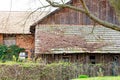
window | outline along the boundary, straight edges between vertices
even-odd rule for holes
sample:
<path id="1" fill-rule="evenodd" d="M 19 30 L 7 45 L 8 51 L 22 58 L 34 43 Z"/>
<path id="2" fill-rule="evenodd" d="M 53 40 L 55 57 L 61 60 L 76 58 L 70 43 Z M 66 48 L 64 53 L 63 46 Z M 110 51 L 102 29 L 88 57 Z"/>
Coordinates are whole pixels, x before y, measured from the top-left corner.
<path id="1" fill-rule="evenodd" d="M 95 56 L 89 56 L 90 62 L 91 64 L 95 64 L 96 63 Z"/>
<path id="2" fill-rule="evenodd" d="M 16 36 L 12 34 L 4 34 L 3 37 L 4 41 L 3 39 L 4 44 L 8 46 L 13 45 L 17 44 L 16 43 Z"/>
<path id="3" fill-rule="evenodd" d="M 118 65 L 119 63 L 119 56 L 113 56 L 113 62 Z"/>
<path id="4" fill-rule="evenodd" d="M 69 62 L 69 57 L 67 56 L 63 56 L 62 60 L 65 62 Z"/>

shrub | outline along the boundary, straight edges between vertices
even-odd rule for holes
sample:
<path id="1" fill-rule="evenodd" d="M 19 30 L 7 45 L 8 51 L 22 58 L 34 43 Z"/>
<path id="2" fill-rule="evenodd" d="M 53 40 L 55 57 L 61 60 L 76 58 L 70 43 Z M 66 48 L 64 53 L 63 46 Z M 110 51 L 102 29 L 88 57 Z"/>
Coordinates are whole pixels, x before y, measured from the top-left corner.
<path id="1" fill-rule="evenodd" d="M 79 78 L 88 78 L 88 76 L 86 75 L 79 75 L 78 79 Z"/>
<path id="2" fill-rule="evenodd" d="M 23 48 L 21 48 L 16 45 L 12 45 L 8 47 L 8 51 L 12 56 L 12 60 L 14 55 L 16 59 L 14 60 L 18 61 L 19 55 L 19 53 L 25 51 L 25 49 Z"/>
<path id="3" fill-rule="evenodd" d="M 20 52 L 26 50 L 23 48 L 21 48 L 16 45 L 12 45 L 8 47 L 5 45 L 0 45 L 0 60 L 3 62 L 8 61 L 6 60 L 11 61 L 14 59 L 15 56 L 15 61 L 17 61 L 19 57 L 19 54 Z"/>
<path id="4" fill-rule="evenodd" d="M 6 62 L 5 61 L 7 58 L 8 57 L 7 54 L 8 49 L 6 45 L 0 45 L 0 60 L 2 60 L 2 62 Z"/>
<path id="5" fill-rule="evenodd" d="M 112 68 L 114 67 L 110 67 L 110 64 L 106 65 L 108 66 L 103 65 L 105 66 L 99 65 L 101 66 L 96 65 L 92 66 L 92 69 L 87 67 L 86 67 L 85 68 L 86 64 L 81 64 L 81 65 L 79 64 L 77 65 L 73 63 L 64 63 L 62 62 L 58 63 L 46 64 L 42 64 L 30 62 L 20 63 L 20 62 L 9 63 L 5 62 L 7 63 L 1 63 L 0 66 L 0 80 L 68 80 L 76 78 L 78 78 L 79 75 L 79 78 L 87 78 L 88 76 L 95 77 L 93 76 L 98 76 L 97 73 L 101 67 L 105 69 L 104 70 L 105 74 L 102 76 L 111 76 L 109 75 Z M 120 69 L 118 66 L 117 72 L 118 70 L 118 75 L 120 75 Z M 87 66 L 91 66 L 92 65 L 87 65 Z M 83 74 L 85 75 L 82 75 Z"/>

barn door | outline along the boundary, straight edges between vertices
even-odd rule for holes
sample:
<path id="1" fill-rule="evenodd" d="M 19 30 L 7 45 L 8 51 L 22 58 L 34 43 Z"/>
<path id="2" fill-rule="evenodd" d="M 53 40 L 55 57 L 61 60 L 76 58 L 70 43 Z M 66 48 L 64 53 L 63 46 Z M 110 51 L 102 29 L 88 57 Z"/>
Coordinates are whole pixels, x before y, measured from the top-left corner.
<path id="1" fill-rule="evenodd" d="M 69 62 L 70 61 L 70 57 L 68 56 L 63 56 L 62 58 L 64 62 Z"/>
<path id="2" fill-rule="evenodd" d="M 4 44 L 8 46 L 13 45 L 17 44 L 16 43 L 16 36 L 12 34 L 4 34 L 3 38 L 4 40 L 3 39 Z"/>
<path id="3" fill-rule="evenodd" d="M 113 62 L 115 65 L 119 65 L 119 56 L 118 55 L 114 55 L 113 58 Z"/>
<path id="4" fill-rule="evenodd" d="M 70 62 L 71 60 L 71 55 L 63 54 L 62 57 L 62 61 L 66 62 Z"/>
<path id="5" fill-rule="evenodd" d="M 96 64 L 96 59 L 95 55 L 90 55 L 92 56 L 89 56 L 90 63 L 92 64 Z"/>

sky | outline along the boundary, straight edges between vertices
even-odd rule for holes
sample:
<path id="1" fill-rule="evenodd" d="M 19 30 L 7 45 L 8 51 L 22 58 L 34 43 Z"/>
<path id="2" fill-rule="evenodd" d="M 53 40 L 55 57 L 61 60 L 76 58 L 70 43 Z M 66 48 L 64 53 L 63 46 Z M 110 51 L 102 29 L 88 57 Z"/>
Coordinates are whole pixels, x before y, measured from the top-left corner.
<path id="1" fill-rule="evenodd" d="M 42 6 L 43 5 L 48 5 L 46 1 L 44 0 L 0 0 L 0 11 L 29 11 L 37 9 L 37 8 Z M 54 1 L 58 2 L 62 1 L 60 0 L 54 0 Z M 67 2 L 65 1 L 70 1 L 68 0 L 62 0 L 64 1 Z M 42 4 L 41 5 L 41 3 L 42 3 Z"/>
<path id="2" fill-rule="evenodd" d="M 39 1 L 40 0 L 0 0 L 0 11 L 10 11 L 8 10 L 15 11 L 20 11 L 33 10 L 41 6 L 41 5 Z M 45 6 L 46 4 L 44 0 L 42 0 L 42 1 L 42 2 Z"/>

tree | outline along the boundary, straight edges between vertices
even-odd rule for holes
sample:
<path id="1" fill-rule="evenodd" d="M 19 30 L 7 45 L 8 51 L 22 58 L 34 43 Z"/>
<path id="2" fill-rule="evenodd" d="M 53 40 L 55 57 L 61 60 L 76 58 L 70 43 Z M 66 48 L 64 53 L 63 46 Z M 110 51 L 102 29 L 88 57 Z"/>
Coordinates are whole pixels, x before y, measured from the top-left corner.
<path id="1" fill-rule="evenodd" d="M 120 0 L 109 0 L 111 4 L 114 8 L 119 18 L 120 21 Z"/>
<path id="2" fill-rule="evenodd" d="M 116 24 L 111 23 L 100 19 L 90 12 L 89 8 L 87 7 L 86 2 L 85 0 L 80 0 L 81 3 L 83 7 L 82 8 L 78 8 L 72 5 L 66 4 L 65 5 L 65 0 L 61 0 L 62 3 L 59 3 L 55 1 L 51 0 L 46 0 L 49 4 L 49 5 L 53 7 L 64 8 L 68 8 L 79 12 L 83 13 L 89 17 L 91 19 L 97 23 L 104 26 L 104 27 L 109 28 L 113 30 L 120 31 L 120 26 Z M 119 15 L 120 11 L 120 0 L 108 0 L 112 3 L 111 4 L 115 9 L 115 10 L 119 17 L 120 17 L 120 13 Z M 37 10 L 40 9 L 39 7 Z"/>

